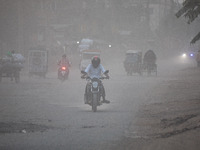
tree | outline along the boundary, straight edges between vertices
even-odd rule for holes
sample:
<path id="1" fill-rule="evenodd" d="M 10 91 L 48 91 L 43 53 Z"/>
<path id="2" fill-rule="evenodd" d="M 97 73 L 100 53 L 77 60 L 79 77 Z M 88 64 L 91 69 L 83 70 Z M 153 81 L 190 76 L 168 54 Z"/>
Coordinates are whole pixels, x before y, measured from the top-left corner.
<path id="1" fill-rule="evenodd" d="M 198 16 L 200 13 L 200 0 L 185 0 L 183 3 L 183 7 L 175 14 L 178 19 L 179 17 L 183 16 L 188 19 L 188 22 L 187 23 L 189 24 L 193 22 Z M 190 43 L 193 44 L 197 41 L 200 40 L 200 31 L 192 40 Z"/>

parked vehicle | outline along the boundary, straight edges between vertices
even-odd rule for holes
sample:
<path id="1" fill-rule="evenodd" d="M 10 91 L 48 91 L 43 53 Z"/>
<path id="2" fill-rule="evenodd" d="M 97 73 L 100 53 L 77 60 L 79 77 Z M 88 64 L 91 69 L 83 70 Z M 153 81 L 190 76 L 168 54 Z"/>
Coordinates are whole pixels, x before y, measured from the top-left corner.
<path id="1" fill-rule="evenodd" d="M 126 56 L 124 62 L 124 66 L 125 70 L 127 73 L 127 75 L 132 75 L 134 73 L 140 73 L 138 74 L 142 75 L 142 52 L 137 50 L 129 50 L 126 52 Z"/>
<path id="2" fill-rule="evenodd" d="M 87 66 L 91 63 L 91 59 L 93 56 L 97 56 L 100 57 L 100 53 L 102 53 L 98 50 L 84 50 L 83 52 L 82 50 L 80 62 L 79 66 L 80 70 L 85 70 Z"/>
<path id="3" fill-rule="evenodd" d="M 30 76 L 35 75 L 39 75 L 37 76 L 44 77 L 45 79 L 48 68 L 48 51 L 44 50 L 34 49 L 33 50 L 29 50 L 28 61 L 28 66 L 29 74 Z"/>
<path id="4" fill-rule="evenodd" d="M 97 111 L 97 106 L 99 106 L 103 104 L 102 101 L 104 101 L 100 98 L 102 98 L 101 94 L 102 90 L 101 85 L 102 87 L 102 81 L 100 80 L 107 79 L 106 77 L 96 78 L 91 79 L 91 78 L 87 76 L 83 78 L 85 79 L 89 82 L 87 84 L 89 88 L 88 91 L 87 96 L 88 94 L 88 99 L 86 100 L 86 96 L 84 96 L 84 101 L 88 101 L 87 102 L 87 104 L 91 106 L 92 106 L 92 111 L 95 112 Z M 86 72 L 82 71 L 80 72 L 83 74 L 87 74 Z M 108 70 L 104 73 L 107 74 L 109 71 Z"/>

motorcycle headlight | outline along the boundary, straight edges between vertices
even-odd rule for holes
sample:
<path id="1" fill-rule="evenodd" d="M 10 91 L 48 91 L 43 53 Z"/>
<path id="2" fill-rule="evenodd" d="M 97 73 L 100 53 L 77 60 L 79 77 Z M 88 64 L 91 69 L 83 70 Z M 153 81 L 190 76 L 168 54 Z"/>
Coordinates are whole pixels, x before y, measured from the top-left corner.
<path id="1" fill-rule="evenodd" d="M 92 84 L 93 88 L 97 88 L 98 86 L 98 82 L 93 82 Z"/>

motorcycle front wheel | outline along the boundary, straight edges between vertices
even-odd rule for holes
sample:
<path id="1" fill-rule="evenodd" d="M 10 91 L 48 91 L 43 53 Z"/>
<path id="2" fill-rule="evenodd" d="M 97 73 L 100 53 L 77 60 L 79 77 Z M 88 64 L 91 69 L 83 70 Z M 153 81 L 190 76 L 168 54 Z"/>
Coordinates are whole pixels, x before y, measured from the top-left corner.
<path id="1" fill-rule="evenodd" d="M 97 94 L 93 94 L 92 105 L 92 111 L 95 112 L 97 111 L 97 107 L 98 99 L 98 95 Z"/>

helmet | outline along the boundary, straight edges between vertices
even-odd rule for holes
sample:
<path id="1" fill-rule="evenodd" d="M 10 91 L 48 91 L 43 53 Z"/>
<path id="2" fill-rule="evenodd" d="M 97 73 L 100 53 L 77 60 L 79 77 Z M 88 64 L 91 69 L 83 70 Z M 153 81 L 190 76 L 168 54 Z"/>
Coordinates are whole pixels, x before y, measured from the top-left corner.
<path id="1" fill-rule="evenodd" d="M 63 54 L 62 57 L 65 58 L 66 58 L 66 54 Z"/>
<path id="2" fill-rule="evenodd" d="M 98 56 L 94 56 L 91 61 L 92 64 L 94 68 L 97 68 L 99 66 L 100 62 L 100 58 Z"/>

